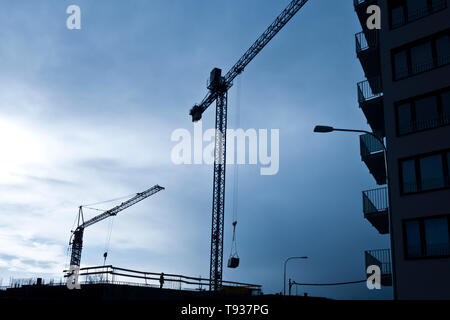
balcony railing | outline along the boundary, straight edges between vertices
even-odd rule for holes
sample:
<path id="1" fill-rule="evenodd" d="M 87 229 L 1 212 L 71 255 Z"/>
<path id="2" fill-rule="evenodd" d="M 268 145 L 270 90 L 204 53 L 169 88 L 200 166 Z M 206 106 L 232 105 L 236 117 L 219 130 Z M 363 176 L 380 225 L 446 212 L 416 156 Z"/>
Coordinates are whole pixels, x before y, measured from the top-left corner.
<path id="1" fill-rule="evenodd" d="M 376 48 L 378 45 L 378 37 L 379 33 L 378 30 L 368 30 L 370 31 L 356 33 L 355 36 L 356 50 L 357 54 L 361 53 L 363 51 L 370 49 Z"/>
<path id="2" fill-rule="evenodd" d="M 386 187 L 382 188 L 376 189 L 371 190 L 363 191 L 362 195 L 363 203 L 363 211 L 365 217 L 379 233 L 384 235 L 389 233 L 388 203 L 388 199 L 387 188 Z"/>
<path id="3" fill-rule="evenodd" d="M 390 249 L 379 249 L 377 250 L 371 250 L 365 251 L 365 258 L 366 268 L 371 265 L 376 265 L 380 267 L 382 276 L 391 276 L 392 274 L 391 253 Z"/>
<path id="4" fill-rule="evenodd" d="M 366 158 L 371 155 L 379 153 L 384 151 L 383 145 L 376 138 L 371 135 L 367 134 L 365 134 L 360 136 L 360 147 L 361 155 L 363 159 Z"/>
<path id="5" fill-rule="evenodd" d="M 384 212 L 388 209 L 388 200 L 387 187 L 375 189 L 363 191 L 363 210 L 365 215 L 374 214 Z"/>
<path id="6" fill-rule="evenodd" d="M 381 285 L 386 286 L 392 286 L 392 272 L 391 253 L 390 249 L 381 249 L 379 250 L 373 250 L 365 251 L 365 257 L 366 271 L 369 266 L 377 265 L 380 269 L 381 273 Z"/>
<path id="7" fill-rule="evenodd" d="M 381 96 L 383 95 L 382 90 L 382 85 L 380 77 L 376 77 L 369 80 L 365 80 L 358 83 L 357 85 L 358 97 L 358 101 L 359 103 L 363 103 Z"/>

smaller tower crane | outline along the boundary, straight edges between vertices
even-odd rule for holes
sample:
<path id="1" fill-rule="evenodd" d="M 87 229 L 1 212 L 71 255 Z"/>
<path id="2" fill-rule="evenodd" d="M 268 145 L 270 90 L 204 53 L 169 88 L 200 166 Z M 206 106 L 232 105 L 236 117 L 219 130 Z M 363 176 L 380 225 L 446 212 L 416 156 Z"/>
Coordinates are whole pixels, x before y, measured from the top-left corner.
<path id="1" fill-rule="evenodd" d="M 117 215 L 121 211 L 143 200 L 164 189 L 165 188 L 158 185 L 156 185 L 143 192 L 137 194 L 132 198 L 124 202 L 119 205 L 100 214 L 87 221 L 84 221 L 83 210 L 83 206 L 80 206 L 79 209 L 77 221 L 77 227 L 74 232 L 72 230 L 71 240 L 68 244 L 72 246 L 71 251 L 71 255 L 70 266 L 80 266 L 82 248 L 83 246 L 83 239 L 84 229 L 89 226 L 101 221 L 109 217 Z"/>

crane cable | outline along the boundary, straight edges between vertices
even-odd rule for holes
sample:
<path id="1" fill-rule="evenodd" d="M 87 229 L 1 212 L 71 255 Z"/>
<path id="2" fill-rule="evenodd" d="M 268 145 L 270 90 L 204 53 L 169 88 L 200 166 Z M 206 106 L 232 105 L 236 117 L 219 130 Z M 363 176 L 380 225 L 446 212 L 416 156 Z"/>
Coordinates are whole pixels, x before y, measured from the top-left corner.
<path id="1" fill-rule="evenodd" d="M 116 216 L 112 216 L 109 222 L 109 223 L 105 245 L 103 257 L 104 259 L 104 265 L 106 264 L 106 260 L 110 249 L 110 244 L 112 232 L 114 221 L 114 217 Z"/>
<path id="2" fill-rule="evenodd" d="M 84 207 L 89 207 L 97 205 L 103 204 L 120 200 L 124 199 L 129 198 L 136 195 L 136 193 L 134 193 L 132 194 L 116 198 L 113 199 L 89 204 L 81 206 Z"/>
<path id="3" fill-rule="evenodd" d="M 106 265 L 106 261 L 108 254 L 110 250 L 110 245 L 112 232 L 114 221 L 114 216 L 112 216 L 109 222 L 105 243 L 103 257 L 103 265 Z M 114 202 L 125 199 L 129 198 L 132 196 L 137 195 L 134 193 L 129 195 L 128 195 L 108 200 L 89 204 L 87 205 L 83 205 L 82 207 L 87 209 L 104 212 L 108 210 L 94 208 L 93 206 Z"/>
<path id="4" fill-rule="evenodd" d="M 234 163 L 234 170 L 233 193 L 233 217 L 232 221 L 233 231 L 232 242 L 231 249 L 230 258 L 238 258 L 236 235 L 237 216 L 238 210 L 238 192 L 239 172 L 238 168 L 237 157 L 236 158 L 236 163 Z M 237 91 L 236 98 L 237 96 L 236 107 L 235 130 L 240 128 L 240 111 L 241 89 L 241 80 L 242 74 L 237 80 Z"/>

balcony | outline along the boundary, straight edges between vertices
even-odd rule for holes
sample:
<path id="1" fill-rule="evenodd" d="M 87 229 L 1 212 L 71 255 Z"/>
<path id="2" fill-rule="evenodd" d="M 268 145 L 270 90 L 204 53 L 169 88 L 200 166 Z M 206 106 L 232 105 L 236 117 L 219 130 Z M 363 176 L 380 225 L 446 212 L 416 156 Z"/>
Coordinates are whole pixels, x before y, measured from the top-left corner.
<path id="1" fill-rule="evenodd" d="M 378 250 L 373 250 L 365 251 L 365 259 L 366 271 L 368 266 L 372 265 L 376 265 L 380 267 L 381 273 L 381 286 L 392 286 L 392 273 L 391 254 L 390 249 L 380 249 Z"/>
<path id="2" fill-rule="evenodd" d="M 384 116 L 384 109 L 381 79 L 378 77 L 363 81 L 362 81 L 357 84 L 358 99 L 359 105 L 365 115 L 368 122 L 373 132 L 382 137 L 386 136 L 385 135 Z"/>
<path id="3" fill-rule="evenodd" d="M 384 185 L 386 182 L 386 169 L 384 155 L 384 151 L 383 147 L 380 142 L 371 135 L 365 134 L 360 136 L 360 149 L 362 161 L 364 162 L 375 179 L 378 185 Z"/>
<path id="4" fill-rule="evenodd" d="M 362 192 L 363 206 L 363 210 L 365 218 L 377 229 L 380 234 L 389 234 L 388 205 L 388 200 L 387 187 L 375 189 Z"/>
<path id="5" fill-rule="evenodd" d="M 360 61 L 362 67 L 367 78 L 371 78 L 375 77 L 380 76 L 381 65 L 380 62 L 379 35 L 379 30 L 365 30 L 356 34 L 355 35 L 355 40 L 356 52 L 357 56 Z"/>
<path id="6" fill-rule="evenodd" d="M 375 5 L 379 4 L 377 0 L 354 0 L 354 7 L 360 22 L 361 26 L 365 29 L 367 29 L 366 25 L 368 16 L 367 12 L 367 8 L 371 5 Z"/>

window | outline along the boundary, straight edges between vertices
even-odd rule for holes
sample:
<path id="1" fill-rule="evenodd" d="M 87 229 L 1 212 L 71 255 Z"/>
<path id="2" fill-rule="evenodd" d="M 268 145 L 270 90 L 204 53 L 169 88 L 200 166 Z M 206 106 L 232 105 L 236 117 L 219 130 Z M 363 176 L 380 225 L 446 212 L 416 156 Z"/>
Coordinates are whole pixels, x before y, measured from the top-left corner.
<path id="1" fill-rule="evenodd" d="M 417 156 L 412 159 L 400 160 L 401 190 L 401 194 L 408 194 L 432 190 L 436 190 L 450 187 L 450 181 L 449 176 L 450 168 L 450 153 L 447 149 L 446 151 L 422 156 Z"/>
<path id="2" fill-rule="evenodd" d="M 395 73 L 396 79 L 407 77 L 409 73 L 407 58 L 407 53 L 406 51 L 402 51 L 395 54 L 394 57 Z"/>
<path id="3" fill-rule="evenodd" d="M 425 157 L 420 159 L 421 187 L 422 190 L 438 189 L 444 187 L 444 178 L 442 162 L 442 157 L 439 153 L 438 155 L 434 155 Z"/>
<path id="4" fill-rule="evenodd" d="M 403 228 L 404 232 L 405 254 L 406 258 L 442 257 L 450 257 L 450 247 L 449 224 L 450 215 L 445 216 L 424 218 L 422 218 L 404 221 Z"/>
<path id="5" fill-rule="evenodd" d="M 404 7 L 400 6 L 396 6 L 398 7 L 393 7 L 391 10 L 391 28 L 395 28 L 404 25 L 406 22 L 404 11 Z"/>
<path id="6" fill-rule="evenodd" d="M 450 185 L 450 152 L 448 152 L 446 157 L 447 159 L 447 185 Z"/>
<path id="7" fill-rule="evenodd" d="M 449 254 L 449 241 L 448 222 L 447 218 L 442 218 L 424 219 L 426 250 L 426 256 L 440 256 Z"/>
<path id="8" fill-rule="evenodd" d="M 443 93 L 441 96 L 442 109 L 443 119 L 444 124 L 450 124 L 450 91 Z"/>
<path id="9" fill-rule="evenodd" d="M 390 22 L 391 28 L 397 28 L 408 23 L 412 22 L 436 12 L 441 10 L 447 7 L 447 3 L 446 0 L 389 0 Z"/>
<path id="10" fill-rule="evenodd" d="M 417 43 L 411 44 L 405 48 L 393 50 L 392 54 L 393 66 L 394 80 L 398 80 L 410 76 L 431 70 L 438 67 L 446 65 L 450 63 L 450 31 L 448 30 L 443 34 L 435 35 L 430 38 Z"/>
<path id="11" fill-rule="evenodd" d="M 404 161 L 402 164 L 402 174 L 403 180 L 402 178 L 403 191 L 404 193 L 408 193 L 417 192 L 417 183 L 415 167 L 415 161 L 413 160 L 407 160 L 409 161 Z"/>
<path id="12" fill-rule="evenodd" d="M 399 134 L 406 134 L 412 132 L 413 132 L 413 121 L 411 109 L 411 103 L 408 103 L 404 104 L 398 105 L 397 110 L 398 124 L 398 128 Z"/>
<path id="13" fill-rule="evenodd" d="M 402 135 L 419 131 L 431 129 L 450 124 L 450 88 L 448 88 L 443 91 L 434 92 L 425 96 L 410 99 L 404 102 L 396 103 L 397 127 L 397 134 Z"/>
<path id="14" fill-rule="evenodd" d="M 448 35 L 444 35 L 436 40 L 437 63 L 438 66 L 447 65 L 450 61 L 450 36 Z"/>
<path id="15" fill-rule="evenodd" d="M 414 74 L 422 72 L 429 70 L 433 67 L 433 59 L 431 43 L 427 42 L 422 44 L 415 46 L 410 49 L 411 58 L 412 72 Z"/>
<path id="16" fill-rule="evenodd" d="M 428 5 L 427 0 L 408 0 L 406 1 L 408 17 L 408 21 L 411 21 L 416 20 L 428 14 Z"/>
<path id="17" fill-rule="evenodd" d="M 416 124 L 416 130 L 421 130 L 431 128 L 438 126 L 439 118 L 438 113 L 437 98 L 435 95 L 430 97 L 420 99 L 415 102 Z"/>
<path id="18" fill-rule="evenodd" d="M 418 221 L 409 221 L 405 223 L 406 243 L 406 248 L 407 256 L 410 257 L 419 257 L 422 255 L 422 251 L 420 231 L 420 222 Z"/>

